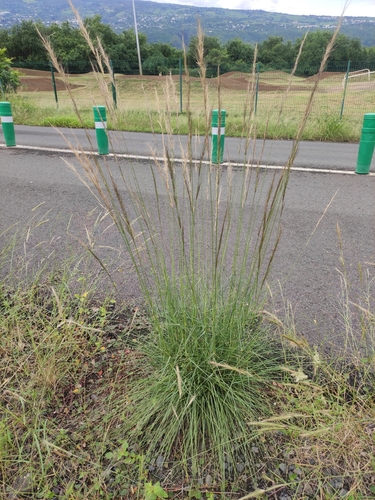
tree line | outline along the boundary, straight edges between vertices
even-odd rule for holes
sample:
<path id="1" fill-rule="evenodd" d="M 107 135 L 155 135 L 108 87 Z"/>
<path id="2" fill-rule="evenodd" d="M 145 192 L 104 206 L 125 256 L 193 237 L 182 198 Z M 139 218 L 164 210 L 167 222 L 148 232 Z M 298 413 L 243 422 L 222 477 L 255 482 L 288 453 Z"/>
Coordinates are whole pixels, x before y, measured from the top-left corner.
<path id="1" fill-rule="evenodd" d="M 0 48 L 6 48 L 8 57 L 12 58 L 14 66 L 48 70 L 48 57 L 37 30 L 50 40 L 58 58 L 70 73 L 79 73 L 91 70 L 91 53 L 78 27 L 68 21 L 46 25 L 42 23 L 24 20 L 8 29 L 0 29 Z M 96 15 L 84 19 L 84 25 L 94 42 L 99 38 L 114 66 L 114 71 L 126 74 L 135 74 L 139 72 L 135 33 L 129 29 L 117 34 L 109 25 L 102 22 L 101 16 Z M 204 36 L 204 54 L 208 77 L 216 76 L 218 72 L 239 71 L 248 72 L 252 70 L 255 47 L 237 38 L 223 44 L 216 37 Z M 359 39 L 339 34 L 333 52 L 328 61 L 327 70 L 338 71 L 345 71 L 348 60 L 352 61 L 351 70 L 366 68 L 375 69 L 375 47 L 364 47 Z M 143 73 L 152 75 L 178 72 L 179 60 L 184 58 L 184 52 L 166 43 L 148 43 L 146 35 L 140 32 L 139 41 Z M 257 46 L 257 60 L 260 70 L 288 70 L 292 68 L 302 42 L 302 37 L 294 42 L 284 40 L 282 36 L 271 36 Z M 317 72 L 326 47 L 332 35 L 329 31 L 318 30 L 310 32 L 307 36 L 297 70 L 297 75 L 308 77 Z M 197 61 L 197 37 L 192 37 L 186 51 L 186 58 L 191 74 L 198 74 Z"/>

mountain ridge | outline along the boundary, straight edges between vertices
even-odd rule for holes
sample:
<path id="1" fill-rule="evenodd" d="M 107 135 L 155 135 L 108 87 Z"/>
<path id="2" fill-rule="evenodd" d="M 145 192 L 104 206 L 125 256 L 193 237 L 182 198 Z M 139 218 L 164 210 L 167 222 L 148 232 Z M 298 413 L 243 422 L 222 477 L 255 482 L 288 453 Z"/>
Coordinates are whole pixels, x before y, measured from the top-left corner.
<path id="1" fill-rule="evenodd" d="M 332 30 L 336 27 L 339 17 L 331 16 L 297 15 L 268 12 L 260 10 L 245 10 L 190 6 L 155 2 L 145 0 L 136 2 L 138 31 L 145 33 L 150 43 L 157 42 L 169 43 L 181 49 L 183 38 L 185 45 L 189 43 L 190 38 L 196 34 L 198 16 L 206 36 L 216 36 L 222 43 L 237 37 L 246 42 L 254 44 L 262 41 L 271 36 L 281 36 L 286 40 L 294 41 L 305 34 L 307 30 Z M 7 4 L 7 10 L 0 10 L 0 29 L 9 28 L 24 19 L 40 20 L 45 24 L 67 21 L 76 22 L 68 3 L 62 9 L 61 0 L 13 0 Z M 77 0 L 73 3 L 82 17 L 101 15 L 103 22 L 109 24 L 117 33 L 134 27 L 132 0 L 108 0 L 104 3 L 100 0 Z M 344 17 L 341 32 L 347 36 L 359 38 L 363 46 L 375 46 L 375 18 L 365 17 Z"/>

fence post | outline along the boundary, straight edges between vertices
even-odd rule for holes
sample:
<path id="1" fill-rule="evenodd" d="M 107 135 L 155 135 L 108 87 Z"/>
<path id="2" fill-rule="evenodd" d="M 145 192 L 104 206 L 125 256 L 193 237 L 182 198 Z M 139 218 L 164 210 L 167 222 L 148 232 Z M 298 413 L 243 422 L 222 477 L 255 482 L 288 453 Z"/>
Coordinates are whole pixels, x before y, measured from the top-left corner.
<path id="1" fill-rule="evenodd" d="M 110 59 L 111 78 L 112 95 L 115 109 L 117 108 L 117 93 L 116 89 L 114 72 L 113 61 L 111 60 Z"/>
<path id="2" fill-rule="evenodd" d="M 362 132 L 359 147 L 357 163 L 356 172 L 358 174 L 368 174 L 370 170 L 371 163 L 374 150 L 375 146 L 375 113 L 368 113 L 364 115 Z"/>
<path id="3" fill-rule="evenodd" d="M 349 76 L 350 68 L 351 61 L 349 59 L 347 66 L 347 68 L 345 82 L 343 94 L 341 109 L 340 114 L 340 119 L 342 119 L 344 107 L 345 100 L 347 87 L 348 81 Z"/>
<path id="4" fill-rule="evenodd" d="M 254 114 L 258 113 L 257 112 L 258 98 L 259 82 L 259 79 L 260 63 L 257 63 L 256 66 L 256 82 L 255 95 L 254 110 Z"/>
<path id="5" fill-rule="evenodd" d="M 183 59 L 179 58 L 179 75 L 180 93 L 180 113 L 182 113 L 182 91 L 183 93 L 182 84 L 182 60 Z"/>
<path id="6" fill-rule="evenodd" d="M 52 86 L 53 86 L 55 101 L 58 108 L 58 98 L 55 79 L 54 72 L 54 70 L 52 62 L 51 61 L 49 63 L 50 67 L 52 82 Z"/>
<path id="7" fill-rule="evenodd" d="M 94 106 L 93 109 L 95 125 L 96 132 L 96 136 L 98 147 L 98 151 L 100 155 L 105 155 L 109 153 L 108 138 L 107 131 L 106 110 L 106 106 Z"/>
<path id="8" fill-rule="evenodd" d="M 0 117 L 6 145 L 7 147 L 11 147 L 16 146 L 14 126 L 13 119 L 10 102 L 0 102 Z"/>
<path id="9" fill-rule="evenodd" d="M 212 163 L 218 164 L 223 163 L 224 150 L 225 130 L 225 126 L 226 110 L 212 110 L 212 144 L 211 159 Z"/>

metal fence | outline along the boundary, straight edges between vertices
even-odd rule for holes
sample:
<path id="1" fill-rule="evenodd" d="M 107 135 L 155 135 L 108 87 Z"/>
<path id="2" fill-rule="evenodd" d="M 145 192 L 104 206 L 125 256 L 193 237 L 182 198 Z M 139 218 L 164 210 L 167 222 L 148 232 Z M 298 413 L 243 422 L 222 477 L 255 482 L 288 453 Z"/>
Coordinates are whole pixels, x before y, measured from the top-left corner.
<path id="1" fill-rule="evenodd" d="M 275 69 L 257 64 L 255 73 L 234 71 L 225 73 L 205 80 L 210 107 L 214 108 L 218 106 L 227 110 L 228 116 L 242 116 L 245 109 L 252 108 L 259 117 L 269 120 L 276 115 L 290 121 L 298 119 L 304 111 L 317 79 L 316 73 L 311 76 L 304 76 L 318 71 L 318 68 L 302 68 L 292 76 L 291 68 Z M 197 68 L 189 69 L 189 77 L 181 70 L 182 66 L 177 59 L 169 68 L 164 68 L 159 75 L 135 75 L 134 70 L 121 61 L 112 61 L 116 84 L 116 99 L 119 106 L 126 111 L 147 109 L 156 111 L 164 106 L 163 99 L 168 101 L 165 105 L 177 113 L 186 110 L 188 92 L 190 110 L 198 114 L 202 111 L 203 103 L 202 83 L 197 75 Z M 327 67 L 317 89 L 312 110 L 312 116 L 342 118 L 360 123 L 364 113 L 375 111 L 375 67 L 365 67 L 365 62 L 352 62 L 336 63 Z M 92 71 L 92 64 L 87 61 L 66 62 L 63 67 L 68 74 L 74 89 L 78 104 L 89 106 L 98 90 L 95 79 L 88 71 Z M 50 96 L 53 100 L 53 80 L 50 63 L 14 63 L 25 74 L 22 78 L 22 92 L 34 92 L 34 99 L 37 91 L 44 94 L 50 92 Z M 56 92 L 55 97 L 61 105 L 69 99 L 56 73 L 55 72 Z"/>

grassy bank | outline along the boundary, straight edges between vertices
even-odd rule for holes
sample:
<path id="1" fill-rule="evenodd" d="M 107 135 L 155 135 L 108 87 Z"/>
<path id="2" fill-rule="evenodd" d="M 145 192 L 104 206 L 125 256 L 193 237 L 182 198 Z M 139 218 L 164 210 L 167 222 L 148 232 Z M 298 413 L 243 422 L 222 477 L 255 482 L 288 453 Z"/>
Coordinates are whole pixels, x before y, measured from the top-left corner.
<path id="1" fill-rule="evenodd" d="M 196 133 L 202 134 L 205 130 L 205 106 L 201 83 L 198 79 L 184 80 L 182 96 L 182 113 L 180 107 L 179 81 L 174 77 L 125 77 L 117 75 L 116 84 L 117 88 L 118 118 L 115 123 L 109 119 L 109 126 L 123 130 L 149 132 L 163 132 L 163 115 L 167 115 L 173 134 L 188 134 L 191 125 Z M 340 119 L 343 90 L 341 86 L 342 74 L 321 80 L 312 110 L 302 136 L 304 140 L 351 142 L 359 140 L 364 112 L 370 111 L 374 90 L 347 92 L 344 117 Z M 290 83 L 288 74 L 281 72 L 270 72 L 270 74 L 262 74 L 259 85 L 267 85 L 267 91 L 260 91 L 257 100 L 257 112 L 253 123 L 259 138 L 282 139 L 293 139 L 296 135 L 299 123 L 306 107 L 314 81 L 294 77 Z M 33 92 L 23 90 L 15 97 L 10 96 L 13 106 L 15 123 L 32 125 L 77 127 L 82 125 L 78 121 L 68 92 L 64 89 L 58 92 L 59 105 L 57 109 L 52 90 Z M 235 137 L 244 136 L 244 116 L 252 105 L 246 85 L 251 82 L 251 75 L 233 74 L 222 78 L 224 83 L 217 79 L 209 79 L 205 83 L 209 109 L 218 108 L 218 85 L 220 88 L 220 104 L 227 112 L 226 134 Z M 85 126 L 93 128 L 92 104 L 100 102 L 101 91 L 93 74 L 69 76 L 69 82 Z M 31 80 L 38 81 L 38 77 L 24 77 L 24 83 Z M 236 77 L 240 78 L 243 89 L 238 89 Z"/>
<path id="2" fill-rule="evenodd" d="M 343 358 L 334 359 L 311 347 L 295 330 L 292 324 L 265 311 L 255 320 L 263 340 L 272 338 L 273 354 L 277 351 L 282 369 L 281 375 L 262 388 L 262 397 L 273 407 L 272 414 L 242 421 L 249 441 L 247 454 L 235 451 L 241 441 L 233 440 L 234 461 L 225 458 L 225 481 L 219 464 L 207 457 L 199 461 L 195 471 L 181 458 L 178 446 L 167 455 L 157 446 L 152 453 L 145 453 L 143 441 L 128 429 L 128 422 L 139 415 L 131 388 L 141 380 L 151 382 L 147 374 L 147 353 L 142 352 L 142 344 L 154 336 L 152 321 L 142 309 L 107 298 L 98 299 L 98 284 L 90 278 L 88 256 L 72 255 L 68 262 L 56 262 L 53 271 L 43 270 L 30 274 L 19 260 L 9 276 L 4 276 L 7 258 L 2 261 L 3 277 L 0 286 L 1 411 L 0 438 L 0 490 L 2 498 L 52 499 L 156 499 L 160 498 L 197 499 L 281 498 L 358 499 L 372 498 L 375 493 L 374 440 L 373 353 L 374 315 L 363 301 L 358 316 L 362 329 L 362 346 L 354 325 L 356 319 L 348 315 L 346 331 L 341 332 L 347 348 Z M 144 402 L 150 411 L 155 402 L 149 399 Z M 371 292 L 371 282 L 363 297 L 364 301 Z M 351 298 L 343 294 L 343 308 Z M 159 429 L 151 430 L 157 437 Z M 159 395 L 165 405 L 163 392 Z M 177 375 L 172 384 L 177 386 Z"/>

